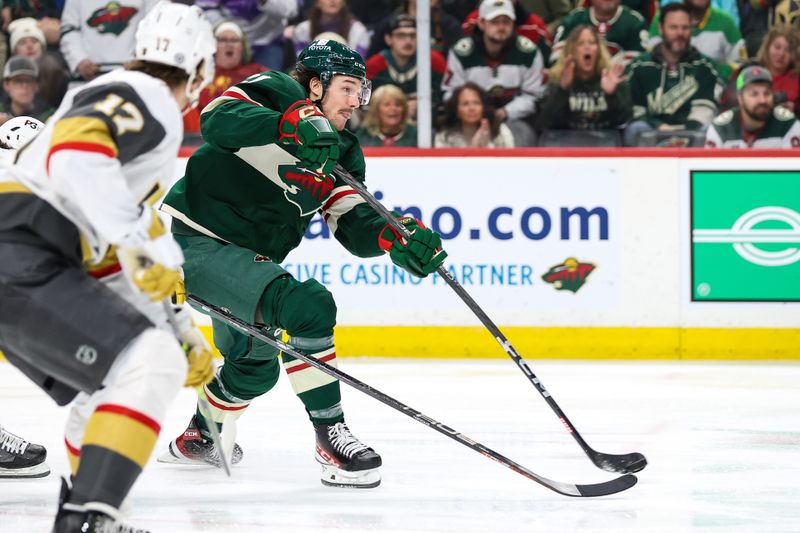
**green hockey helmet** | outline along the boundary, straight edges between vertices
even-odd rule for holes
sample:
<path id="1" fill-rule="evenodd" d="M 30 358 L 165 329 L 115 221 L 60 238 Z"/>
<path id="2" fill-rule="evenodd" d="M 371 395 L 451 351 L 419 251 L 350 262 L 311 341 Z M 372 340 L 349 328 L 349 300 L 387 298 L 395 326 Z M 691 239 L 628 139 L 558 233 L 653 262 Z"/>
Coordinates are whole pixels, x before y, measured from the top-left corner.
<path id="1" fill-rule="evenodd" d="M 371 82 L 366 77 L 366 67 L 363 59 L 360 54 L 346 45 L 333 40 L 322 39 L 311 42 L 306 48 L 301 51 L 297 61 L 297 68 L 316 73 L 323 84 L 323 88 L 327 89 L 332 78 L 336 75 L 342 75 L 354 77 L 360 80 L 362 84 L 361 92 L 359 96 L 360 105 L 366 105 L 369 101 L 371 94 Z"/>

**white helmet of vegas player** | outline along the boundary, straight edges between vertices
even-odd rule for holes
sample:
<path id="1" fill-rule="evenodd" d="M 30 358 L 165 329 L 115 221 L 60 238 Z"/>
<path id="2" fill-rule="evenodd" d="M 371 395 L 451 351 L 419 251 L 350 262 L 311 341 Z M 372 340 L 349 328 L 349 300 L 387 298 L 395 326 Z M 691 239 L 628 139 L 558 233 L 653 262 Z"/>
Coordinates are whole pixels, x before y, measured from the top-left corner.
<path id="1" fill-rule="evenodd" d="M 21 148 L 36 137 L 44 128 L 44 124 L 36 118 L 25 116 L 18 116 L 8 120 L 0 126 L 0 148 L 8 150 L 17 150 Z"/>
<path id="2" fill-rule="evenodd" d="M 216 42 L 213 35 L 212 26 L 199 7 L 176 4 L 161 0 L 141 21 L 137 29 L 134 59 L 173 66 L 184 70 L 189 76 L 186 89 L 186 94 L 192 104 L 196 104 L 201 90 L 212 81 L 215 73 L 214 56 L 216 49 Z M 198 74 L 202 76 L 202 83 L 191 89 Z"/>

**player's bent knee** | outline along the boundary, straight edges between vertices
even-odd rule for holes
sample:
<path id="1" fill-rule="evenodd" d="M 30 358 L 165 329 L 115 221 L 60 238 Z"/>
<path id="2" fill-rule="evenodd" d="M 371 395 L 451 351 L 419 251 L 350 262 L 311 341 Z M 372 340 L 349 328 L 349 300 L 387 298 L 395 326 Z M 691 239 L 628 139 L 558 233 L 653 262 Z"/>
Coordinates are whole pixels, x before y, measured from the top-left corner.
<path id="1" fill-rule="evenodd" d="M 332 295 L 324 286 L 314 279 L 310 279 L 297 285 L 291 293 L 287 307 L 288 311 L 285 323 L 287 332 L 292 336 L 311 337 L 320 337 L 332 335 L 333 328 L 335 324 L 337 311 L 335 302 Z"/>
<path id="2" fill-rule="evenodd" d="M 144 413 L 157 420 L 162 420 L 168 406 L 184 383 L 188 368 L 185 354 L 173 335 L 160 329 L 150 328 L 140 334 L 121 354 L 104 382 L 109 396 L 103 402 L 121 404 Z"/>

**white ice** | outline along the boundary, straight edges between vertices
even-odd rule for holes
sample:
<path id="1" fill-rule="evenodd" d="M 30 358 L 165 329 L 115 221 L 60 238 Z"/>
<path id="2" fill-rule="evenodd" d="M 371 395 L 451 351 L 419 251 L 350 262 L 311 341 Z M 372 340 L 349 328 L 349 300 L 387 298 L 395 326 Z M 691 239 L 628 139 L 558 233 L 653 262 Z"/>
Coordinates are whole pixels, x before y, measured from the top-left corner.
<path id="1" fill-rule="evenodd" d="M 655 532 L 800 532 L 800 365 L 787 363 L 646 363 L 530 361 L 532 368 L 590 444 L 597 450 L 612 453 L 643 452 L 650 462 L 632 489 L 610 497 L 571 498 L 558 495 L 347 386 L 342 386 L 347 419 L 354 434 L 383 454 L 383 484 L 375 490 L 347 490 L 322 487 L 313 455 L 313 433 L 300 403 L 294 396 L 284 375 L 275 389 L 254 403 L 239 422 L 238 439 L 246 454 L 230 479 L 214 468 L 163 465 L 152 460 L 134 488 L 131 524 L 158 532 L 340 532 L 373 531 L 400 532 L 622 531 Z M 573 483 L 595 483 L 615 476 L 594 468 L 533 387 L 510 360 L 472 361 L 385 360 L 342 358 L 340 368 L 544 476 Z M 0 532 L 49 532 L 56 506 L 58 475 L 68 471 L 61 435 L 66 410 L 58 408 L 8 364 L 0 365 L 0 422 L 10 430 L 48 447 L 52 476 L 37 480 L 0 480 Z M 163 426 L 156 452 L 163 451 L 168 440 L 182 431 L 193 409 L 192 392 L 183 390 Z"/>

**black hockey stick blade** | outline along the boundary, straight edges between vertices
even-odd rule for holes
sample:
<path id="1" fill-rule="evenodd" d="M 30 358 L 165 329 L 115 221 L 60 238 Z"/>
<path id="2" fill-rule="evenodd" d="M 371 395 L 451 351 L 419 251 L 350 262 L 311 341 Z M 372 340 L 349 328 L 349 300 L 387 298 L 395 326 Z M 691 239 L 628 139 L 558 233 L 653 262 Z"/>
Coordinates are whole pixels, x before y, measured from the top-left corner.
<path id="1" fill-rule="evenodd" d="M 618 455 L 596 452 L 592 458 L 595 465 L 604 470 L 609 472 L 628 473 L 633 473 L 641 471 L 647 466 L 648 462 L 643 454 L 636 452 Z"/>
<path id="2" fill-rule="evenodd" d="M 507 354 L 515 363 L 547 403 L 595 466 L 610 472 L 623 473 L 639 472 L 648 464 L 642 453 L 635 452 L 623 455 L 606 454 L 592 449 L 570 421 L 552 396 L 533 372 L 527 362 L 523 359 L 498 327 L 472 297 L 446 268 L 444 264 L 438 267 L 437 272 L 446 283 L 459 297 L 475 315 Z M 398 221 L 381 202 L 376 199 L 366 188 L 364 184 L 355 179 L 346 169 L 337 164 L 333 171 L 354 190 L 392 227 L 401 235 L 410 236 L 409 230 Z"/>
<path id="3" fill-rule="evenodd" d="M 229 312 L 192 295 L 187 295 L 187 301 L 200 310 L 253 338 L 260 340 L 346 384 L 434 430 L 543 486 L 562 495 L 574 497 L 593 497 L 613 494 L 629 489 L 637 483 L 637 479 L 634 475 L 628 474 L 603 483 L 583 485 L 553 481 L 535 473 L 525 467 L 442 423 L 439 422 L 392 397 L 326 363 L 296 350 L 290 345 L 265 334 L 261 329 L 234 316 Z"/>

